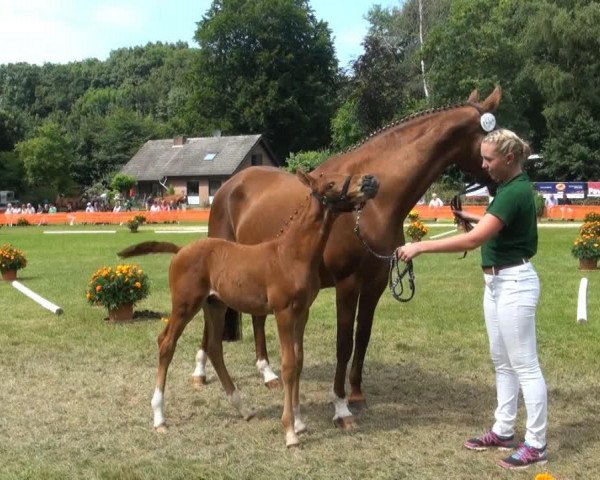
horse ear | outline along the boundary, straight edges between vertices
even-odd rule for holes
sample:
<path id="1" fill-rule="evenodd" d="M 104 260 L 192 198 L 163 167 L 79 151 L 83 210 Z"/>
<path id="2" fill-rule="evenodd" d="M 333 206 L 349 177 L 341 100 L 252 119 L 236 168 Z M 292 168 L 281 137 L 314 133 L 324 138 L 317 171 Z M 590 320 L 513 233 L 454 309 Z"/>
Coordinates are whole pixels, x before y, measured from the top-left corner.
<path id="1" fill-rule="evenodd" d="M 501 99 L 502 95 L 502 91 L 501 86 L 497 85 L 491 94 L 481 103 L 481 107 L 487 112 L 493 112 L 497 109 Z"/>
<path id="2" fill-rule="evenodd" d="M 473 103 L 478 103 L 479 101 L 479 91 L 476 89 L 474 89 L 471 93 L 467 101 Z"/>
<path id="3" fill-rule="evenodd" d="M 301 182 L 310 187 L 311 185 L 311 181 L 312 179 L 308 173 L 301 169 L 298 169 L 296 172 L 297 177 Z"/>

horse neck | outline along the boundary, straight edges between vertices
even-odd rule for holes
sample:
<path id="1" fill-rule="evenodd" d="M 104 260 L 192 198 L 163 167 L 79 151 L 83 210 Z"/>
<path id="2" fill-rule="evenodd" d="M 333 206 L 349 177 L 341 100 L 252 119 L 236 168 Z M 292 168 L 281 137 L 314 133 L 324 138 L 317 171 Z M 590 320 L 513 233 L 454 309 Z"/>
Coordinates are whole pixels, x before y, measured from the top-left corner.
<path id="1" fill-rule="evenodd" d="M 448 165 L 459 163 L 462 159 L 472 157 L 472 139 L 479 133 L 478 112 L 475 108 L 462 106 L 420 116 L 386 129 L 354 149 L 331 158 L 316 170 L 326 172 L 333 171 L 346 174 L 356 174 L 366 172 L 377 176 L 386 191 L 386 195 L 379 194 L 372 203 L 386 210 L 386 214 L 403 218 L 444 170 Z M 461 137 L 470 141 L 460 141 Z"/>
<path id="2" fill-rule="evenodd" d="M 287 257 L 310 262 L 316 261 L 321 259 L 333 222 L 335 215 L 331 210 L 327 208 L 314 196 L 310 195 L 308 203 L 300 213 L 296 219 L 289 224 L 288 228 L 281 237 L 279 237 L 282 249 Z"/>

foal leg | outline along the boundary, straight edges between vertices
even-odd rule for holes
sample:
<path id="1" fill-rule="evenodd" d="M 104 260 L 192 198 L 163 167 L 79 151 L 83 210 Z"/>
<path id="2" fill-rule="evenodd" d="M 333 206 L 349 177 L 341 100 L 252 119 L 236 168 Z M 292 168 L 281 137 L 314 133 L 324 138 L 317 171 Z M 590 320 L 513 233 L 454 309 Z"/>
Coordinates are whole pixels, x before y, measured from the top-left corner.
<path id="1" fill-rule="evenodd" d="M 295 331 L 295 338 L 294 349 L 296 357 L 296 377 L 294 382 L 293 393 L 294 430 L 298 434 L 303 433 L 307 431 L 307 426 L 301 417 L 300 404 L 300 379 L 303 367 L 303 342 L 306 323 L 308 319 L 308 309 L 298 320 Z"/>
<path id="2" fill-rule="evenodd" d="M 197 306 L 194 308 L 187 304 L 173 306 L 172 313 L 168 323 L 163 331 L 158 337 L 159 353 L 159 364 L 156 385 L 151 404 L 153 411 L 153 425 L 157 432 L 166 433 L 166 425 L 163 411 L 164 403 L 164 394 L 166 379 L 168 368 L 172 360 L 177 341 L 187 324 L 198 310 Z"/>
<path id="3" fill-rule="evenodd" d="M 204 323 L 202 340 L 201 347 L 197 352 L 195 359 L 196 363 L 194 371 L 191 377 L 191 382 L 194 388 L 201 389 L 206 383 L 206 365 L 208 358 L 206 353 L 207 349 L 207 345 L 208 331 L 207 321 L 205 319 Z"/>
<path id="4" fill-rule="evenodd" d="M 289 309 L 275 312 L 279 336 L 281 352 L 281 371 L 283 383 L 284 395 L 284 401 L 283 412 L 281 420 L 284 428 L 287 447 L 299 446 L 299 441 L 294 428 L 293 393 L 293 388 L 296 376 L 296 358 L 294 346 L 294 324 L 297 319 Z"/>
<path id="5" fill-rule="evenodd" d="M 249 420 L 255 416 L 255 412 L 244 405 L 238 391 L 235 386 L 228 372 L 224 362 L 223 353 L 223 334 L 224 328 L 226 307 L 223 303 L 216 301 L 212 301 L 204 306 L 205 325 L 207 326 L 206 335 L 203 341 L 206 341 L 206 351 L 224 389 L 229 402 L 235 407 L 245 420 Z"/>
<path id="6" fill-rule="evenodd" d="M 256 361 L 256 365 L 264 380 L 266 386 L 271 389 L 277 389 L 282 387 L 279 379 L 270 366 L 267 349 L 266 342 L 265 328 L 266 316 L 258 316 L 252 315 L 252 321 L 255 343 Z"/>

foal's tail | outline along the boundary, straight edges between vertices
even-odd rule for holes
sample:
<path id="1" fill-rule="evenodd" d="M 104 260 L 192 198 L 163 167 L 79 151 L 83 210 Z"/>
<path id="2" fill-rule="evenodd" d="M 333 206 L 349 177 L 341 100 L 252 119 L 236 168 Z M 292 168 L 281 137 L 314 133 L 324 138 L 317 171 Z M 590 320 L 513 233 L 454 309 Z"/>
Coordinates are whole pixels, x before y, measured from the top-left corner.
<path id="1" fill-rule="evenodd" d="M 119 256 L 123 258 L 156 253 L 178 253 L 181 247 L 171 242 L 146 241 L 126 248 L 118 253 Z"/>

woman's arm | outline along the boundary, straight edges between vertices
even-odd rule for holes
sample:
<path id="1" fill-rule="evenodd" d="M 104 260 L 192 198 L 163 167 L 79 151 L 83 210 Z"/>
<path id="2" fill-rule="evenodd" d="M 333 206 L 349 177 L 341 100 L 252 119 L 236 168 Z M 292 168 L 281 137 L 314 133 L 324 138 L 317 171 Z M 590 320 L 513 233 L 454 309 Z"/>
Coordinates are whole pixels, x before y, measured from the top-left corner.
<path id="1" fill-rule="evenodd" d="M 417 256 L 423 253 L 459 252 L 472 250 L 482 245 L 483 243 L 497 235 L 504 226 L 504 223 L 497 217 L 491 214 L 485 214 L 473 229 L 469 232 L 451 237 L 438 240 L 431 240 L 408 244 L 400 247 L 395 251 L 398 258 L 404 261 L 408 261 Z"/>

